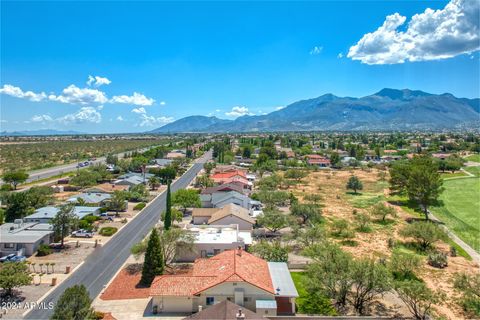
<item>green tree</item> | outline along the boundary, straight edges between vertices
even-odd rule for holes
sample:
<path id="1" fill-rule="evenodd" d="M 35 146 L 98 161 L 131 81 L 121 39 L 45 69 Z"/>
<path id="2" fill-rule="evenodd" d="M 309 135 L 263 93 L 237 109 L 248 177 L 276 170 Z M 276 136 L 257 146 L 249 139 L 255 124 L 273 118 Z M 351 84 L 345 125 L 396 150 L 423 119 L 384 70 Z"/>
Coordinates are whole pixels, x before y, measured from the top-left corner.
<path id="1" fill-rule="evenodd" d="M 355 194 L 357 194 L 357 190 L 361 190 L 363 189 L 363 185 L 362 183 L 357 176 L 351 176 L 348 181 L 346 185 L 346 188 L 354 191 Z"/>
<path id="2" fill-rule="evenodd" d="M 5 206 L 6 204 L 5 214 L 5 218 L 6 222 L 12 222 L 16 219 L 23 218 L 29 214 L 33 213 L 33 209 L 30 205 L 30 200 L 28 196 L 28 192 L 10 192 L 2 195 L 2 201 Z"/>
<path id="3" fill-rule="evenodd" d="M 108 201 L 108 208 L 111 210 L 115 211 L 117 216 L 118 216 L 120 211 L 124 211 L 125 210 L 127 206 L 125 194 L 124 192 L 117 190 L 116 190 Z"/>
<path id="4" fill-rule="evenodd" d="M 416 279 L 415 273 L 421 265 L 422 261 L 420 257 L 416 255 L 396 249 L 392 253 L 388 266 L 396 280 Z"/>
<path id="5" fill-rule="evenodd" d="M 410 162 L 407 160 L 400 160 L 393 163 L 389 171 L 390 175 L 390 188 L 393 194 L 405 194 L 408 180 L 410 171 Z"/>
<path id="6" fill-rule="evenodd" d="M 262 240 L 256 243 L 249 248 L 249 251 L 257 255 L 263 259 L 270 262 L 288 262 L 288 252 L 289 252 L 288 248 L 284 246 L 278 241 L 270 241 Z"/>
<path id="7" fill-rule="evenodd" d="M 173 193 L 172 198 L 172 204 L 180 207 L 184 214 L 186 213 L 188 207 L 194 207 L 196 208 L 201 207 L 201 204 L 200 197 L 197 191 L 193 189 L 180 189 Z"/>
<path id="8" fill-rule="evenodd" d="M 160 184 L 160 181 L 158 177 L 154 176 L 153 176 L 149 178 L 149 184 L 152 190 L 156 190 Z"/>
<path id="9" fill-rule="evenodd" d="M 18 185 L 25 182 L 28 179 L 29 175 L 25 171 L 21 170 L 16 170 L 14 171 L 9 171 L 5 172 L 2 176 L 3 181 L 12 185 L 14 189 L 15 190 L 16 190 Z"/>
<path id="10" fill-rule="evenodd" d="M 384 222 L 387 216 L 396 217 L 396 211 L 393 207 L 385 205 L 384 203 L 379 203 L 375 205 L 374 205 L 371 210 L 372 215 L 377 216 L 381 219 L 382 222 Z"/>
<path id="11" fill-rule="evenodd" d="M 426 250 L 432 246 L 436 242 L 440 240 L 445 240 L 446 236 L 445 232 L 438 227 L 435 223 L 427 221 L 421 221 L 417 222 L 414 222 L 405 226 L 401 231 L 400 229 L 400 234 L 405 237 L 409 237 L 414 238 L 422 250 Z"/>
<path id="12" fill-rule="evenodd" d="M 53 193 L 54 193 L 51 187 L 45 186 L 35 186 L 30 188 L 27 192 L 28 197 L 30 204 L 30 206 L 36 209 L 46 206 L 53 203 Z"/>
<path id="13" fill-rule="evenodd" d="M 462 296 L 460 302 L 463 308 L 472 318 L 480 316 L 480 273 L 468 274 L 464 273 L 460 273 L 455 275 L 454 284 L 454 288 L 460 292 Z"/>
<path id="14" fill-rule="evenodd" d="M 144 262 L 142 270 L 142 276 L 140 282 L 143 286 L 150 286 L 156 276 L 163 274 L 164 268 L 164 262 L 163 257 L 162 250 L 159 237 L 157 230 L 154 228 L 151 233 L 148 242 L 146 249 Z"/>
<path id="15" fill-rule="evenodd" d="M 195 183 L 196 187 L 205 188 L 211 187 L 214 185 L 214 181 L 206 174 L 204 175 L 198 176 Z"/>
<path id="16" fill-rule="evenodd" d="M 165 230 L 169 230 L 171 226 L 172 222 L 172 216 L 171 209 L 172 211 L 171 205 L 172 207 L 171 201 L 171 197 L 170 182 L 168 182 L 167 189 L 166 202 L 166 206 L 164 222 L 164 228 Z"/>
<path id="17" fill-rule="evenodd" d="M 51 223 L 53 226 L 54 231 L 57 238 L 60 238 L 62 249 L 64 246 L 64 239 L 78 223 L 78 218 L 73 212 L 73 205 L 69 204 L 67 205 L 63 205 L 60 209 L 56 216 L 52 219 Z"/>
<path id="18" fill-rule="evenodd" d="M 428 206 L 436 202 L 443 189 L 442 187 L 443 181 L 438 171 L 438 167 L 431 157 L 420 156 L 413 159 L 410 168 L 409 176 L 406 187 L 409 199 L 415 201 L 423 210 L 426 218 L 428 221 Z"/>
<path id="19" fill-rule="evenodd" d="M 261 215 L 257 218 L 257 222 L 260 226 L 264 227 L 270 231 L 271 232 L 275 233 L 279 230 L 283 229 L 284 228 L 288 225 L 287 221 L 287 217 L 281 212 L 277 209 L 265 209 L 265 210 L 262 215 Z"/>
<path id="20" fill-rule="evenodd" d="M 91 305 L 91 300 L 88 292 L 84 285 L 76 285 L 66 289 L 59 299 L 55 307 L 53 314 L 50 319 L 53 320 L 91 320 L 96 319 L 94 311 Z"/>
<path id="21" fill-rule="evenodd" d="M 297 181 L 298 182 L 302 179 L 307 176 L 307 172 L 297 169 L 289 169 L 285 172 L 284 177 L 287 179 L 292 179 Z"/>
<path id="22" fill-rule="evenodd" d="M 332 152 L 330 155 L 330 162 L 333 167 L 339 166 L 338 165 L 340 162 L 340 157 L 338 153 L 336 152 Z"/>
<path id="23" fill-rule="evenodd" d="M 160 169 L 157 174 L 163 184 L 168 184 L 166 183 L 170 182 L 175 179 L 176 175 L 176 171 L 174 167 L 172 166 L 167 166 L 167 167 Z"/>
<path id="24" fill-rule="evenodd" d="M 405 281 L 396 281 L 394 285 L 396 291 L 403 302 L 404 302 L 415 319 L 422 320 L 430 319 L 429 315 L 433 304 L 441 302 L 444 297 L 444 295 L 434 292 L 430 289 L 422 282 L 414 280 L 409 280 Z"/>
<path id="25" fill-rule="evenodd" d="M 372 259 L 361 259 L 354 262 L 351 275 L 352 283 L 352 293 L 351 298 L 353 306 L 359 314 L 363 315 L 370 305 L 378 296 L 383 294 L 391 289 L 391 281 L 390 274 L 385 266 Z"/>
<path id="26" fill-rule="evenodd" d="M 303 197 L 303 198 L 306 202 L 311 203 L 315 205 L 320 205 L 320 203 L 323 199 L 321 195 L 311 193 L 313 194 L 308 194 Z"/>
<path id="27" fill-rule="evenodd" d="M 282 191 L 274 191 L 260 190 L 257 194 L 256 192 L 254 197 L 263 203 L 267 209 L 272 209 L 276 207 L 274 206 L 279 206 L 283 205 L 288 201 L 290 197 L 289 193 Z"/>
<path id="28" fill-rule="evenodd" d="M 4 289 L 6 296 L 13 296 L 13 289 L 19 287 L 28 285 L 31 283 L 32 279 L 29 272 L 27 264 L 24 262 L 5 262 L 0 265 L 0 288 Z"/>
<path id="29" fill-rule="evenodd" d="M 347 297 L 350 291 L 352 285 L 351 272 L 353 261 L 352 256 L 344 251 L 336 244 L 325 241 L 313 245 L 309 247 L 304 251 L 306 255 L 313 259 L 313 262 L 308 265 L 307 270 L 309 281 L 306 285 L 307 290 L 310 294 L 315 293 L 320 293 L 327 296 L 334 301 L 336 306 L 342 308 L 346 306 L 347 302 Z"/>
<path id="30" fill-rule="evenodd" d="M 70 180 L 70 184 L 77 186 L 79 186 L 83 188 L 95 185 L 100 178 L 101 180 L 101 176 L 96 172 L 88 170 L 81 170 Z"/>
<path id="31" fill-rule="evenodd" d="M 291 214 L 296 217 L 300 217 L 302 220 L 302 224 L 306 224 L 306 223 L 311 221 L 314 222 L 320 221 L 321 217 L 321 209 L 318 205 L 312 204 L 295 204 L 291 206 Z"/>
<path id="32" fill-rule="evenodd" d="M 292 238 L 300 247 L 302 249 L 307 248 L 325 239 L 325 231 L 323 227 L 320 223 L 316 223 L 312 225 L 305 227 L 295 226 L 293 227 Z"/>

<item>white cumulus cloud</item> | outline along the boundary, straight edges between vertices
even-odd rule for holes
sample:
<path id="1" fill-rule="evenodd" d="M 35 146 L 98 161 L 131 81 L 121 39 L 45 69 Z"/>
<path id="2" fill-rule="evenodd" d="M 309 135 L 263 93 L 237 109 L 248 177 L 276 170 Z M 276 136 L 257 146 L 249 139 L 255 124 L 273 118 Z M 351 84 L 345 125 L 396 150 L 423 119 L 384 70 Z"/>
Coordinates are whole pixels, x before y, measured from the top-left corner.
<path id="1" fill-rule="evenodd" d="M 31 119 L 32 122 L 48 122 L 53 121 L 53 118 L 51 116 L 43 114 L 44 115 L 34 115 Z"/>
<path id="2" fill-rule="evenodd" d="M 139 126 L 142 127 L 156 126 L 160 126 L 174 121 L 173 117 L 160 116 L 160 117 L 149 116 L 146 114 L 141 114 Z"/>
<path id="3" fill-rule="evenodd" d="M 144 106 L 151 106 L 155 101 L 154 99 L 146 97 L 145 95 L 135 92 L 134 92 L 132 96 L 125 95 L 115 96 L 109 101 L 112 103 L 117 103 L 130 104 Z"/>
<path id="4" fill-rule="evenodd" d="M 92 107 L 82 107 L 77 112 L 72 114 L 68 114 L 60 118 L 55 119 L 63 124 L 80 123 L 90 122 L 93 123 L 100 123 L 102 118 L 101 114 L 94 108 Z"/>
<path id="5" fill-rule="evenodd" d="M 123 117 L 120 115 L 118 116 L 117 116 L 116 120 L 119 121 L 124 121 Z"/>
<path id="6" fill-rule="evenodd" d="M 49 100 L 63 103 L 72 104 L 88 105 L 97 104 L 103 104 L 109 101 L 107 97 L 106 97 L 105 93 L 101 91 L 96 89 L 84 88 L 80 88 L 72 84 L 63 90 L 61 95 L 57 96 L 53 94 L 48 96 Z"/>
<path id="7" fill-rule="evenodd" d="M 248 111 L 250 110 L 246 107 L 242 106 L 236 106 L 232 108 L 230 112 L 227 112 L 224 114 L 230 117 L 238 117 L 246 115 L 252 115 L 254 114 Z"/>
<path id="8" fill-rule="evenodd" d="M 29 100 L 35 102 L 41 101 L 47 98 L 47 95 L 43 92 L 39 93 L 35 93 L 31 91 L 24 91 L 20 88 L 12 85 L 6 84 L 1 88 L 0 89 L 0 94 L 4 94 L 18 98 L 24 98 Z"/>
<path id="9" fill-rule="evenodd" d="M 109 85 L 111 82 L 108 78 L 104 77 L 97 76 L 93 76 L 89 75 L 88 78 L 87 82 L 86 82 L 88 86 L 92 86 L 99 87 L 103 85 Z"/>
<path id="10" fill-rule="evenodd" d="M 140 108 L 136 108 L 132 109 L 132 112 L 138 114 L 145 114 L 147 113 L 145 108 L 143 107 L 138 107 Z"/>
<path id="11" fill-rule="evenodd" d="M 400 31 L 399 27 L 403 26 L 407 18 L 397 13 L 387 16 L 383 24 L 375 31 L 364 35 L 354 46 L 350 47 L 347 57 L 368 64 L 394 64 L 398 63 L 444 59 L 454 57 L 458 55 L 471 53 L 480 49 L 480 0 L 451 0 L 443 9 L 435 10 L 428 8 L 422 13 L 415 14 L 408 23 L 404 31 Z"/>

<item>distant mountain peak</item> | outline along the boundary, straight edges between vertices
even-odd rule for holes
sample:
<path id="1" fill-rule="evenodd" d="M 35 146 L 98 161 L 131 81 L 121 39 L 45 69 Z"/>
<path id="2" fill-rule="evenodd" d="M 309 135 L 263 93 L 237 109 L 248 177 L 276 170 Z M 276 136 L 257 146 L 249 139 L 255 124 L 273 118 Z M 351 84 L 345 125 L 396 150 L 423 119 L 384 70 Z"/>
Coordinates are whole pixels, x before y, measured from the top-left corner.
<path id="1" fill-rule="evenodd" d="M 403 89 L 401 90 L 399 89 L 385 88 L 374 94 L 376 96 L 387 97 L 393 100 L 410 99 L 408 98 L 431 96 L 431 94 L 418 90 Z"/>

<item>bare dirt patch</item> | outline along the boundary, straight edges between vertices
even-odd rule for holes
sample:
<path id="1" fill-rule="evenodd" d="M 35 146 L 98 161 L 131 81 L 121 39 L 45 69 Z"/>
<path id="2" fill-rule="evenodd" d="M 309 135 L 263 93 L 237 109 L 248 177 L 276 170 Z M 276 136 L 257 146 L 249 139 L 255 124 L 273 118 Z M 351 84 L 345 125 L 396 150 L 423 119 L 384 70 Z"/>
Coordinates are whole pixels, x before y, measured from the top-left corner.
<path id="1" fill-rule="evenodd" d="M 312 172 L 299 184 L 289 188 L 301 201 L 306 194 L 319 194 L 323 196 L 323 215 L 326 219 L 326 224 L 336 219 L 344 219 L 350 222 L 353 227 L 355 223 L 353 211 L 369 213 L 371 206 L 380 201 L 384 202 L 389 199 L 388 184 L 384 181 L 380 181 L 378 169 L 365 170 L 349 170 L 333 171 L 328 170 Z M 424 263 L 418 275 L 431 289 L 444 291 L 448 298 L 443 304 L 435 306 L 437 313 L 449 319 L 461 319 L 465 318 L 456 300 L 457 296 L 453 289 L 453 279 L 455 274 L 459 272 L 473 273 L 478 271 L 478 266 L 462 257 L 449 257 L 448 266 L 444 269 L 436 269 Z M 355 237 L 356 246 L 342 246 L 355 257 L 383 257 L 388 258 L 391 254 L 391 250 L 388 246 L 388 239 L 393 238 L 399 241 L 406 241 L 397 233 L 407 223 L 406 219 L 419 218 L 405 211 L 400 206 L 394 206 L 398 215 L 389 223 L 384 225 L 373 222 L 371 223 L 372 231 L 368 233 L 356 232 Z M 363 188 L 357 196 L 346 191 L 347 180 L 354 174 L 363 182 Z M 383 304 L 403 312 L 405 308 L 395 294 L 388 294 L 381 300 Z M 449 252 L 449 245 L 441 243 L 437 246 L 440 251 Z M 407 312 L 404 316 L 410 316 Z"/>

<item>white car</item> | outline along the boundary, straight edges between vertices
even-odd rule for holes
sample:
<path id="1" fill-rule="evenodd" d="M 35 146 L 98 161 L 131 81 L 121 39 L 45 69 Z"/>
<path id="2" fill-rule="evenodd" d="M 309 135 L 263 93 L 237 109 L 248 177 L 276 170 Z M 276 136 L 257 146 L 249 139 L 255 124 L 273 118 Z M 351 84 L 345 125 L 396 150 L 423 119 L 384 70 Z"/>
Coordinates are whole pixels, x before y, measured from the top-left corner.
<path id="1" fill-rule="evenodd" d="M 93 237 L 93 232 L 87 230 L 82 229 L 72 232 L 72 237 L 76 237 L 91 238 Z"/>

